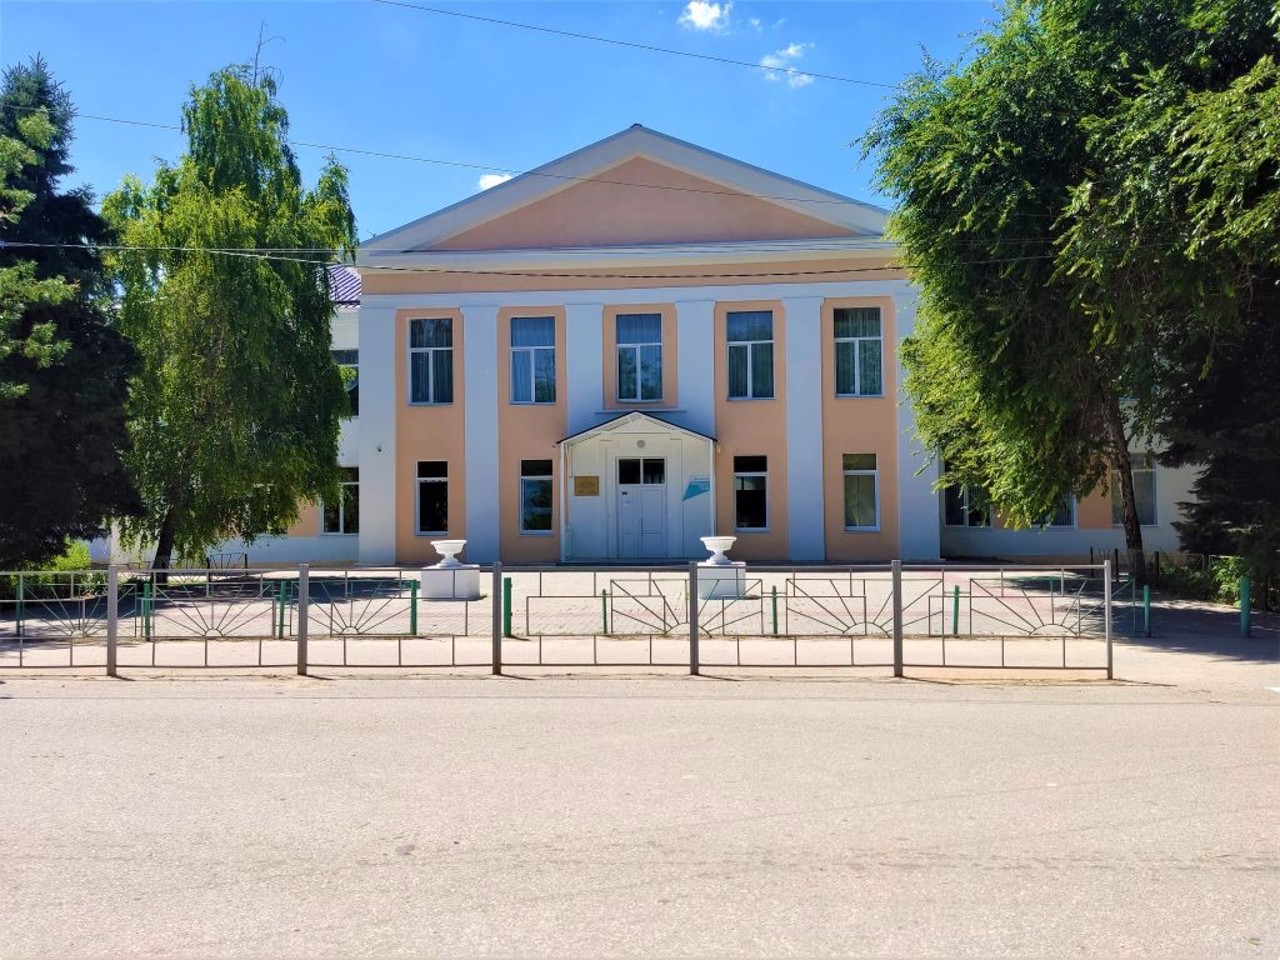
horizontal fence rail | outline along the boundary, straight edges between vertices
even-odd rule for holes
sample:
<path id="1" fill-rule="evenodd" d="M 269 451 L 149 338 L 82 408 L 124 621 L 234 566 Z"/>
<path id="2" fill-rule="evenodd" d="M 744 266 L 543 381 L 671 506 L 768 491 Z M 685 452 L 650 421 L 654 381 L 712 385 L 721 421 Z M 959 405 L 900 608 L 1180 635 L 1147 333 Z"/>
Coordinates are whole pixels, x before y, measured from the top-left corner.
<path id="1" fill-rule="evenodd" d="M 128 668 L 354 668 L 650 667 L 654 668 L 827 667 L 902 669 L 931 667 L 1104 670 L 1111 674 L 1113 633 L 1137 633 L 1150 625 L 1132 581 L 1113 582 L 1110 565 L 907 565 L 895 564 L 796 566 L 748 565 L 736 579 L 707 565 L 593 568 L 562 566 L 348 569 L 214 567 L 164 570 L 0 571 L 0 668 L 106 667 L 109 673 Z"/>

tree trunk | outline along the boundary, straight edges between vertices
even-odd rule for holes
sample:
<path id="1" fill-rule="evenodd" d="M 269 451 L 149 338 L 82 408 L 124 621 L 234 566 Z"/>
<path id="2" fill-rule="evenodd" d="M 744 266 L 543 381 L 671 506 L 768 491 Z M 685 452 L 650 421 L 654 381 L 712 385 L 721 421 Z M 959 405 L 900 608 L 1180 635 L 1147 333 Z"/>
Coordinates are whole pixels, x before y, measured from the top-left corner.
<path id="1" fill-rule="evenodd" d="M 1131 573 L 1135 585 L 1140 587 L 1146 584 L 1147 578 L 1141 526 L 1137 511 L 1132 465 L 1121 407 L 1118 396 L 1114 396 L 1109 399 L 1106 413 L 1108 434 L 1112 450 L 1113 465 L 1118 474 L 1118 485 L 1121 496 L 1123 525 Z"/>
<path id="2" fill-rule="evenodd" d="M 167 510 L 159 530 L 156 551 L 152 566 L 154 570 L 166 570 L 170 568 L 176 536 L 177 512 L 175 508 L 171 506 Z M 167 576 L 160 574 L 157 578 L 163 577 L 167 582 Z"/>

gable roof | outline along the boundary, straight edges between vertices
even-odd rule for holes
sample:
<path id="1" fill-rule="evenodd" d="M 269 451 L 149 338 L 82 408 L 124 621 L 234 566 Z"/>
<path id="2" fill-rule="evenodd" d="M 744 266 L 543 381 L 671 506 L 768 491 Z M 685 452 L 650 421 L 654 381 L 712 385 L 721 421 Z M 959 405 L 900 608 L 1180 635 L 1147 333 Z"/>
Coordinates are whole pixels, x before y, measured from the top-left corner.
<path id="1" fill-rule="evenodd" d="M 354 267 L 346 264 L 331 264 L 326 269 L 331 298 L 336 306 L 358 306 L 360 302 L 361 290 L 361 277 Z"/>
<path id="2" fill-rule="evenodd" d="M 674 423 L 655 414 L 642 411 L 628 411 L 620 414 L 599 424 L 579 431 L 560 440 L 558 444 L 573 444 L 596 434 L 616 432 L 632 426 L 655 427 L 680 433 L 696 439 L 714 441 L 714 437 Z"/>
<path id="3" fill-rule="evenodd" d="M 752 197 L 830 226 L 853 237 L 874 240 L 881 239 L 887 214 L 884 209 L 774 173 L 636 124 L 629 128 L 420 219 L 370 239 L 361 245 L 361 257 L 429 250 L 454 237 L 588 180 L 641 190 L 653 188 L 608 178 L 607 171 L 640 157 L 693 175 L 723 189 L 727 195 Z"/>

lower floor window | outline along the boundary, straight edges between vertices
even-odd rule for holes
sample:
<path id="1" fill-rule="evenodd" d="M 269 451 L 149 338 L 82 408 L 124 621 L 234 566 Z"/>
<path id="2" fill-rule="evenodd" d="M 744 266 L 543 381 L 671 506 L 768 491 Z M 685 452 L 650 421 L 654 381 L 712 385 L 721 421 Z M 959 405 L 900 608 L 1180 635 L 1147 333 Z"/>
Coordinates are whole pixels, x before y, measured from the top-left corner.
<path id="1" fill-rule="evenodd" d="M 757 530 L 766 529 L 768 525 L 767 496 L 767 456 L 734 456 L 735 526 L 736 530 Z"/>
<path id="2" fill-rule="evenodd" d="M 446 533 L 448 529 L 448 461 L 423 461 L 417 463 L 417 533 Z"/>
<path id="3" fill-rule="evenodd" d="M 849 530 L 872 530 L 879 528 L 878 501 L 878 478 L 877 459 L 875 453 L 843 454 L 844 502 L 845 528 Z"/>
<path id="4" fill-rule="evenodd" d="M 322 532 L 326 534 L 355 534 L 359 532 L 359 468 L 343 468 L 343 478 L 340 488 L 340 496 L 336 502 L 322 504 Z"/>
<path id="5" fill-rule="evenodd" d="M 522 460 L 520 482 L 520 520 L 522 533 L 548 533 L 552 531 L 552 505 L 553 499 L 552 460 Z"/>
<path id="6" fill-rule="evenodd" d="M 1069 495 L 1063 499 L 1055 512 L 1047 517 L 1044 526 L 1053 527 L 1075 527 L 1075 498 Z"/>
<path id="7" fill-rule="evenodd" d="M 1140 525 L 1149 526 L 1157 524 L 1155 467 L 1150 463 L 1149 454 L 1131 454 L 1133 465 L 1132 472 L 1136 507 Z M 1112 471 L 1111 478 L 1112 522 L 1116 525 L 1122 525 L 1124 517 L 1123 500 L 1120 484 L 1120 475 L 1118 471 Z"/>

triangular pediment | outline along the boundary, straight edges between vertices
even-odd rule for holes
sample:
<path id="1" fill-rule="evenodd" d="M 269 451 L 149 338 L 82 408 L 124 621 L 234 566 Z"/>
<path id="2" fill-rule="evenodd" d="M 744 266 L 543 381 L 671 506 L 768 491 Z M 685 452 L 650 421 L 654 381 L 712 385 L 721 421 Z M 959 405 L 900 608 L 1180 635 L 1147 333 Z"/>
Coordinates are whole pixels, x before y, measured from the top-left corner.
<path id="1" fill-rule="evenodd" d="M 560 442 L 564 444 L 575 444 L 592 438 L 628 434 L 666 433 L 675 432 L 697 439 L 711 441 L 715 438 L 650 414 L 638 411 L 631 411 L 566 437 Z"/>
<path id="2" fill-rule="evenodd" d="M 860 238 L 879 239 L 884 228 L 885 211 L 636 126 L 429 216 L 366 242 L 361 249 L 366 254 L 444 251 L 529 250 Z"/>

